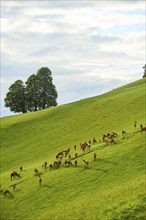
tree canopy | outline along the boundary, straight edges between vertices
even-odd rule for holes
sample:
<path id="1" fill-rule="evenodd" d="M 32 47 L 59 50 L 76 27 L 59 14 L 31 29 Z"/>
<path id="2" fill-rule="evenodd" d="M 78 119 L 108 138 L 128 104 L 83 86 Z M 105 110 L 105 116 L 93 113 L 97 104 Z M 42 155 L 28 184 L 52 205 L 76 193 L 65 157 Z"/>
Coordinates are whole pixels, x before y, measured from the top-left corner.
<path id="1" fill-rule="evenodd" d="M 20 112 L 24 113 L 27 112 L 27 108 L 26 95 L 26 89 L 24 84 L 22 80 L 18 80 L 16 81 L 11 85 L 4 101 L 5 101 L 5 107 L 9 107 L 11 111 L 15 112 L 16 114 L 16 112 Z"/>
<path id="2" fill-rule="evenodd" d="M 146 63 L 144 67 L 143 66 L 144 72 L 143 78 L 146 77 Z"/>
<path id="3" fill-rule="evenodd" d="M 16 112 L 20 112 L 24 113 L 30 111 L 30 112 L 39 110 L 51 107 L 57 105 L 57 100 L 56 102 L 58 96 L 55 85 L 53 83 L 52 73 L 48 67 L 43 67 L 38 70 L 36 74 L 32 74 L 27 80 L 24 84 L 22 80 L 18 80 L 11 85 L 5 99 L 5 107 L 9 107 L 11 111 Z"/>

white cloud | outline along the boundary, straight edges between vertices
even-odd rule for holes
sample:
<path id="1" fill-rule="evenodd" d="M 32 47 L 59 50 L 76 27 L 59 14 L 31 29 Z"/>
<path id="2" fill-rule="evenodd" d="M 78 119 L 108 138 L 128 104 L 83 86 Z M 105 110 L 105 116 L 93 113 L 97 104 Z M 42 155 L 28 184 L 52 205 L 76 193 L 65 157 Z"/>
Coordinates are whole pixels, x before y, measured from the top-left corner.
<path id="1" fill-rule="evenodd" d="M 61 17 L 57 17 L 57 15 L 60 15 L 60 11 L 56 11 L 55 16 L 52 12 L 52 17 L 50 17 L 51 14 L 49 9 L 43 9 L 43 11 L 48 10 L 47 14 L 49 18 L 43 18 L 43 14 L 41 19 L 41 17 L 37 18 L 23 16 L 19 19 L 11 18 L 10 17 L 4 18 L 1 19 L 2 29 L 2 33 L 12 32 L 12 34 L 18 31 L 19 28 L 19 34 L 28 32 L 33 33 L 42 33 L 40 34 L 49 33 L 59 32 L 72 33 L 80 33 L 87 30 L 90 27 L 94 27 L 104 29 L 114 27 L 112 26 L 129 25 L 143 23 L 144 25 L 145 21 L 145 15 L 127 15 L 120 13 L 116 13 L 104 11 L 103 10 L 99 11 L 96 9 L 84 9 L 84 7 L 82 11 L 78 9 L 74 10 L 62 11 Z M 33 9 L 35 13 L 35 11 L 33 8 L 30 13 L 33 14 Z M 27 9 L 27 14 L 29 13 Z M 40 11 L 40 9 L 37 10 Z"/>
<path id="2" fill-rule="evenodd" d="M 27 1 L 2 1 L 1 33 L 2 81 L 2 99 L 5 96 L 8 84 L 14 82 L 18 77 L 25 81 L 29 75 L 36 71 L 42 66 L 47 66 L 52 70 L 55 85 L 58 89 L 59 97 L 59 103 L 69 102 L 94 95 L 99 94 L 107 90 L 102 89 L 102 84 L 106 85 L 106 89 L 113 87 L 116 79 L 117 85 L 138 79 L 142 74 L 139 76 L 145 61 L 145 24 L 144 1 L 84 1 L 84 5 L 82 1 L 29 1 L 29 5 Z"/>

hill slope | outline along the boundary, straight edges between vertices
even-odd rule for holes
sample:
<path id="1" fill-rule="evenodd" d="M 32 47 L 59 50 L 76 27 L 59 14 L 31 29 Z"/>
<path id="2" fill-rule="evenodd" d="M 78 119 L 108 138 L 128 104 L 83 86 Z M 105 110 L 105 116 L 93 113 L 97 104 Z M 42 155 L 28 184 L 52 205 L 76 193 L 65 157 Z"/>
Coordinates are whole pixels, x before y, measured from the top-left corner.
<path id="1" fill-rule="evenodd" d="M 0 196 L 2 207 L 1 219 L 60 219 L 144 219 L 145 215 L 144 210 L 144 206 L 146 197 L 144 192 L 145 186 L 144 178 L 145 174 L 145 134 L 139 132 L 139 124 L 145 124 L 145 78 L 135 82 L 111 91 L 99 96 L 90 98 L 76 102 L 37 112 L 7 117 L 1 119 L 1 177 L 2 189 L 7 188 L 12 192 L 13 196 Z M 46 161 L 52 164 L 57 153 L 70 147 L 70 154 L 74 165 L 74 156 L 77 151 L 78 154 L 78 167 L 61 165 L 58 169 L 43 169 L 42 164 Z M 119 135 L 115 140 L 115 144 L 106 144 L 101 141 L 102 135 L 114 131 Z M 80 148 L 80 143 L 86 141 L 91 140 L 96 136 L 97 142 L 84 152 Z M 25 168 L 21 173 L 21 177 L 10 180 L 10 173 L 14 170 L 18 171 L 21 165 Z M 39 188 L 38 177 L 33 171 L 36 166 L 41 174 L 42 180 L 42 186 Z M 89 167 L 85 168 L 82 159 L 89 160 Z M 125 139 L 122 139 L 121 132 L 124 129 L 127 133 Z M 135 130 L 133 126 L 135 119 L 138 123 L 138 127 Z M 97 157 L 96 161 L 93 160 L 93 155 L 96 151 Z M 16 189 L 12 190 L 12 184 L 17 184 Z M 78 150 L 73 150 L 76 143 Z M 66 158 L 63 158 L 63 163 Z"/>

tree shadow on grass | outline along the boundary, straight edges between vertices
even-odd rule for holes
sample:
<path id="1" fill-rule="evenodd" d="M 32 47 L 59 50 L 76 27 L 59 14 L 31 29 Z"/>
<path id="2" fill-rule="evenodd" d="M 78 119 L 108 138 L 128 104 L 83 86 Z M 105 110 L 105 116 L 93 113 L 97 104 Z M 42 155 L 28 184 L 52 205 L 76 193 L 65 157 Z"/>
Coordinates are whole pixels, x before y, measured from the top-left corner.
<path id="1" fill-rule="evenodd" d="M 78 155 L 77 158 L 72 158 L 72 160 L 76 159 L 89 154 L 94 151 L 96 150 L 94 149 L 89 149 L 91 150 L 86 150 L 86 151 Z"/>
<path id="2" fill-rule="evenodd" d="M 43 185 L 39 188 L 43 187 L 49 189 L 55 188 L 54 187 L 54 185 L 50 184 L 46 185 L 48 184 L 41 184 Z"/>
<path id="3" fill-rule="evenodd" d="M 94 168 L 92 169 L 98 171 L 105 173 L 109 173 L 109 170 L 111 169 L 102 169 L 96 168 L 98 169 Z"/>
<path id="4" fill-rule="evenodd" d="M 109 170 L 111 169 L 103 169 L 91 167 L 83 167 L 82 166 L 83 170 L 87 170 L 94 171 L 92 170 L 99 171 L 105 173 L 109 173 Z"/>
<path id="5" fill-rule="evenodd" d="M 96 163 L 100 162 L 112 164 L 117 165 L 117 163 L 115 162 L 104 159 L 98 158 L 100 159 L 95 159 L 97 160 L 93 162 Z"/>

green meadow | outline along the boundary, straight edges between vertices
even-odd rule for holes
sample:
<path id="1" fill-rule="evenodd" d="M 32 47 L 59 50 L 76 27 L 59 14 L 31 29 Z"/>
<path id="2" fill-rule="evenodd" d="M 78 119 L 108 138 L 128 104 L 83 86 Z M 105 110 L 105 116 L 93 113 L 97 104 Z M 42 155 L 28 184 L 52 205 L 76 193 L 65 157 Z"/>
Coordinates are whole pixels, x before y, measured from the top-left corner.
<path id="1" fill-rule="evenodd" d="M 146 184 L 145 180 L 146 168 L 146 137 L 144 132 L 140 132 L 139 124 L 143 124 L 145 127 L 146 119 L 145 105 L 146 99 L 146 79 L 142 79 L 134 82 L 108 92 L 102 95 L 55 107 L 35 112 L 6 117 L 0 119 L 1 123 L 1 161 L 0 180 L 1 184 L 0 195 L 0 201 L 1 205 L 0 216 L 0 220 L 142 220 L 146 219 L 146 195 L 145 190 Z M 57 153 L 70 147 L 71 159 L 73 166 L 66 166 L 62 163 L 68 158 L 63 157 L 61 166 L 58 168 L 49 168 L 49 164 L 53 163 L 56 158 Z M 119 134 L 115 139 L 115 143 L 109 144 L 102 142 L 102 135 L 112 132 Z M 91 144 L 91 148 L 82 151 L 79 144 L 93 139 L 94 136 L 97 140 L 97 144 Z M 39 187 L 39 177 L 34 172 L 34 168 L 38 169 L 42 179 L 42 185 Z M 20 173 L 20 177 L 16 177 L 11 180 L 10 175 L 14 170 Z M 78 167 L 74 166 L 74 157 L 76 152 L 78 153 Z M 3 194 L 3 189 L 8 189 L 13 195 Z M 84 166 L 83 159 L 89 160 L 89 167 Z M 48 163 L 48 167 L 45 169 L 41 166 L 46 160 Z M 126 131 L 125 139 L 122 136 L 122 130 Z M 97 157 L 95 162 L 93 156 L 96 151 Z M 137 121 L 137 127 L 134 129 L 134 121 Z M 24 167 L 22 172 L 19 171 L 20 166 Z M 17 185 L 13 191 L 13 184 Z M 75 152 L 74 148 L 75 144 L 77 148 Z"/>

